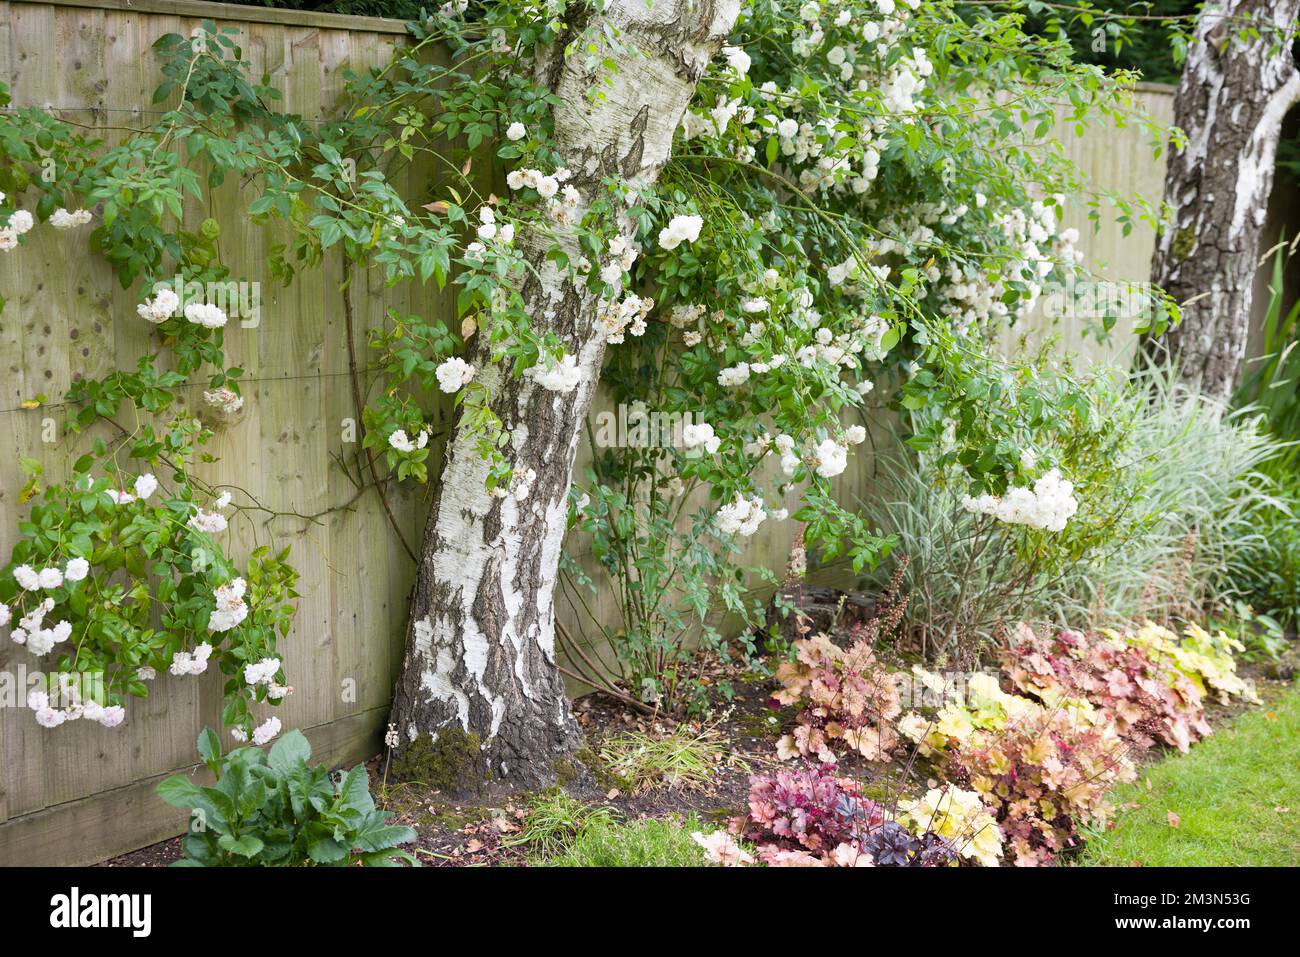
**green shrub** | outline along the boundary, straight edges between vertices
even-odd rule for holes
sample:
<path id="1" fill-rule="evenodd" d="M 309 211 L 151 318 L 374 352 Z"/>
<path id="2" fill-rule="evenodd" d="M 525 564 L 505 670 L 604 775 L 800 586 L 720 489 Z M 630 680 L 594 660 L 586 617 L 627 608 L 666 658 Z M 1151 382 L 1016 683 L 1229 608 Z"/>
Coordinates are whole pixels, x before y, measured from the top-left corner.
<path id="1" fill-rule="evenodd" d="M 1265 469 L 1277 481 L 1277 500 L 1252 517 L 1252 527 L 1241 529 L 1245 542 L 1235 579 L 1242 595 L 1256 610 L 1274 618 L 1285 627 L 1295 627 L 1300 611 L 1300 533 L 1295 520 L 1300 511 L 1300 478 L 1296 467 L 1300 449 L 1300 302 L 1283 312 L 1284 275 L 1300 239 L 1278 244 L 1274 252 L 1268 305 L 1262 326 L 1262 354 L 1249 363 L 1233 402 L 1236 407 L 1257 411 L 1265 416 L 1269 429 L 1283 444 Z"/>
<path id="2" fill-rule="evenodd" d="M 1071 484 L 1078 509 L 1059 530 L 1006 522 L 968 507 L 982 493 L 1012 497 L 1007 487 L 971 485 L 965 471 L 949 463 L 950 428 L 938 423 L 913 423 L 913 432 L 932 438 L 920 447 L 914 437 L 906 443 L 918 453 L 903 452 L 881 459 L 881 481 L 873 496 L 859 504 L 866 522 L 897 538 L 909 561 L 901 570 L 901 592 L 908 600 L 907 629 L 927 659 L 945 655 L 950 661 L 971 664 L 996 637 L 1001 625 L 1040 605 L 1053 583 L 1084 556 L 1108 546 L 1133 521 L 1125 512 L 1136 476 L 1124 468 L 1123 451 L 1130 441 L 1137 404 L 1120 376 L 1106 373 L 1083 380 L 1044 356 L 1006 364 L 997 402 L 986 402 L 1004 422 L 995 431 L 1017 436 L 1011 450 L 1021 461 L 1017 474 L 1008 477 L 1005 485 L 1030 490 L 1054 468 Z M 883 590 L 890 568 L 876 574 L 875 584 Z"/>
<path id="3" fill-rule="evenodd" d="M 1123 505 L 1113 541 L 1077 562 L 1049 588 L 1040 611 L 1057 622 L 1112 621 L 1200 617 L 1203 611 L 1238 597 L 1238 582 L 1259 538 L 1258 520 L 1278 503 L 1273 482 L 1263 468 L 1281 449 L 1257 412 L 1247 409 L 1232 411 L 1216 401 L 1187 389 L 1170 367 L 1154 367 L 1135 374 L 1128 399 L 1135 409 L 1131 438 L 1121 457 L 1129 481 L 1112 493 Z"/>
<path id="4" fill-rule="evenodd" d="M 1300 300 L 1284 313 L 1285 273 L 1300 241 L 1300 236 L 1287 245 L 1284 238 L 1274 249 L 1270 286 L 1270 297 L 1261 327 L 1262 343 L 1261 355 L 1248 363 L 1241 384 L 1233 398 L 1234 405 L 1240 408 L 1253 408 L 1266 415 L 1271 432 L 1292 443 L 1300 442 L 1300 347 Z M 1300 446 L 1291 445 L 1281 454 L 1279 463 L 1287 473 L 1293 474 Z"/>
<path id="5" fill-rule="evenodd" d="M 198 737 L 198 753 L 217 779 L 213 786 L 201 787 L 184 774 L 173 775 L 158 786 L 158 795 L 170 805 L 191 810 L 191 828 L 181 844 L 185 856 L 177 866 L 343 866 L 358 863 L 368 866 L 392 866 L 403 862 L 414 865 L 415 859 L 397 846 L 417 839 L 412 828 L 388 824 L 389 813 L 376 809 L 363 765 L 337 776 L 321 765 L 310 766 L 311 748 L 306 738 L 296 729 L 283 736 L 267 753 L 256 747 L 241 747 L 223 757 L 217 734 L 206 728 Z"/>

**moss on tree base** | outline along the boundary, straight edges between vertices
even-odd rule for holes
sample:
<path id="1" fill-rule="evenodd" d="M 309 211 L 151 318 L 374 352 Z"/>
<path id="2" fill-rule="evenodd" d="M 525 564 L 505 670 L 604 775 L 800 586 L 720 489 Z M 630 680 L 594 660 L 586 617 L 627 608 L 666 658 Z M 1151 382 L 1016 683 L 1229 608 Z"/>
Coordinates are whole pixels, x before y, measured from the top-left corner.
<path id="1" fill-rule="evenodd" d="M 481 791 L 490 781 L 490 770 L 482 751 L 481 740 L 478 735 L 453 726 L 440 731 L 435 735 L 420 735 L 405 744 L 394 757 L 391 771 L 396 780 L 417 783 L 442 791 Z"/>
<path id="2" fill-rule="evenodd" d="M 395 781 L 417 784 L 450 794 L 481 795 L 493 785 L 522 787 L 529 790 L 558 785 L 568 790 L 583 791 L 597 785 L 607 790 L 611 787 L 627 788 L 628 782 L 608 772 L 590 748 L 582 747 L 573 753 L 560 756 L 545 765 L 532 764 L 528 776 L 501 776 L 494 774 L 492 762 L 478 734 L 453 726 L 439 730 L 436 735 L 422 734 L 408 742 L 394 754 L 390 772 Z"/>

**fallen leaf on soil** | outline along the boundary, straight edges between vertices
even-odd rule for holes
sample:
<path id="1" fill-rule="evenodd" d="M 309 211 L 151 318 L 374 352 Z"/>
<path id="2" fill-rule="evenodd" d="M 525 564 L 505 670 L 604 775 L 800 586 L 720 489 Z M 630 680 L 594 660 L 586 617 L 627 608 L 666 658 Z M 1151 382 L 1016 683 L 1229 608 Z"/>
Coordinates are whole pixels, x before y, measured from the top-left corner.
<path id="1" fill-rule="evenodd" d="M 1167 820 L 1170 827 L 1179 828 L 1181 824 L 1181 819 L 1179 815 L 1172 811 L 1167 811 Z"/>
<path id="2" fill-rule="evenodd" d="M 620 792 L 618 788 L 614 788 L 609 790 L 605 796 L 607 800 L 612 800 L 619 796 Z"/>
<path id="3" fill-rule="evenodd" d="M 483 844 L 479 840 L 475 839 L 468 842 L 466 846 L 466 851 L 471 854 L 476 853 L 483 848 Z"/>

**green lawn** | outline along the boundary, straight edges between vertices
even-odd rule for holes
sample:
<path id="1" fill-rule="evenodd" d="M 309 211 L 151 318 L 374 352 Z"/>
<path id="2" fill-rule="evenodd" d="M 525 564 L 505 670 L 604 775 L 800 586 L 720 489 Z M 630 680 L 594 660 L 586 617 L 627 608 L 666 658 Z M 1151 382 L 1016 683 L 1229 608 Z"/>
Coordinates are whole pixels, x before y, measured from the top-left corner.
<path id="1" fill-rule="evenodd" d="M 1155 866 L 1300 865 L 1300 688 L 1292 688 L 1264 708 L 1251 710 L 1192 748 L 1190 754 L 1172 756 L 1140 771 L 1137 782 L 1118 788 L 1113 797 L 1117 810 L 1115 829 L 1090 836 L 1081 864 L 1097 866 Z M 1178 827 L 1172 825 L 1169 811 L 1178 816 Z"/>

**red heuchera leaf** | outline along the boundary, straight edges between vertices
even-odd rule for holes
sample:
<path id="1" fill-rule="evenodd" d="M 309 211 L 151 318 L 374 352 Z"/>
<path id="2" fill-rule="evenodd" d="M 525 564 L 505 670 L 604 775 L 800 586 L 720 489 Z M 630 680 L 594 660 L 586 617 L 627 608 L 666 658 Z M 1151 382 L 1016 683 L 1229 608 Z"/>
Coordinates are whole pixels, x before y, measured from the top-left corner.
<path id="1" fill-rule="evenodd" d="M 750 778 L 749 817 L 744 824 L 744 835 L 758 846 L 758 857 L 772 864 L 775 855 L 785 864 L 802 861 L 799 855 L 788 860 L 777 853 L 797 851 L 822 855 L 885 823 L 886 815 L 879 805 L 862 797 L 859 784 L 849 778 L 837 776 L 834 764 L 808 764 L 782 770 L 772 775 L 755 775 Z"/>
<path id="2" fill-rule="evenodd" d="M 1199 689 L 1167 661 L 1154 659 L 1138 648 L 1101 636 L 1062 631 L 1051 637 L 1038 636 L 1027 626 L 1021 623 L 1004 657 L 1003 666 L 1017 690 L 1046 704 L 1067 697 L 1085 698 L 1114 723 L 1123 740 L 1146 749 L 1158 740 L 1185 752 L 1193 741 L 1211 732 L 1203 713 L 1203 696 Z"/>

